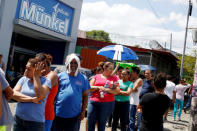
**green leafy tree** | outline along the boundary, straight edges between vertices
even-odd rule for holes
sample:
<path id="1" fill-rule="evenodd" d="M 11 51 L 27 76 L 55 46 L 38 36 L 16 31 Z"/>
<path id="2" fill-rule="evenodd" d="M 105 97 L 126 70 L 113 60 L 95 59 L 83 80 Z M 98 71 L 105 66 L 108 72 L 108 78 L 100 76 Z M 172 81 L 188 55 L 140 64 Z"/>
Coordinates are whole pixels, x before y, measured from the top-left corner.
<path id="1" fill-rule="evenodd" d="M 102 30 L 94 30 L 90 31 L 88 31 L 86 32 L 86 36 L 89 40 L 90 39 L 106 42 L 112 42 L 109 36 L 109 33 L 106 32 Z"/>
<path id="2" fill-rule="evenodd" d="M 196 58 L 192 56 L 185 55 L 184 59 L 183 74 L 183 78 L 185 78 L 186 79 L 188 83 L 192 84 L 193 82 L 194 76 L 194 72 L 195 66 Z M 181 63 L 182 55 L 181 55 L 179 57 L 178 55 L 179 62 L 178 60 L 177 64 L 179 68 L 181 67 Z"/>
<path id="3" fill-rule="evenodd" d="M 141 48 L 141 46 L 137 44 L 135 45 L 134 46 L 134 47 Z"/>

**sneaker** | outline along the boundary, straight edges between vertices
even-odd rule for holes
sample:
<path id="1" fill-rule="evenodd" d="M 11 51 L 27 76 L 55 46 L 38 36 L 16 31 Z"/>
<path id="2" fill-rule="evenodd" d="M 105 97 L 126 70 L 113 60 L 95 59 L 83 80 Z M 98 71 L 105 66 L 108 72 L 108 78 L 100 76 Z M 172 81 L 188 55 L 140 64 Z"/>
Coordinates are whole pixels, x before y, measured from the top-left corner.
<path id="1" fill-rule="evenodd" d="M 178 118 L 178 121 L 181 121 L 181 118 Z"/>
<path id="2" fill-rule="evenodd" d="M 187 110 L 186 109 L 186 108 L 183 109 L 184 111 L 185 114 Z"/>

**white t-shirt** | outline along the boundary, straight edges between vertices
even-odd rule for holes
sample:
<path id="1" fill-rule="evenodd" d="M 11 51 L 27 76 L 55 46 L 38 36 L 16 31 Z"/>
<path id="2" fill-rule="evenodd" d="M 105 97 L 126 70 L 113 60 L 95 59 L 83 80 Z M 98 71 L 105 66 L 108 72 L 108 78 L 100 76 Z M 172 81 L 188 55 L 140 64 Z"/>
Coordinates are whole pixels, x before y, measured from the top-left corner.
<path id="1" fill-rule="evenodd" d="M 5 76 L 5 72 L 1 69 L 3 68 L 0 68 L 0 72 Z"/>
<path id="2" fill-rule="evenodd" d="M 130 98 L 130 104 L 134 105 L 138 105 L 139 103 L 139 95 L 141 91 L 142 87 L 141 85 L 140 88 L 139 86 L 137 92 L 135 92 L 131 93 Z M 137 83 L 138 79 L 141 79 L 139 78 L 134 82 L 134 86 L 133 86 L 134 88 Z"/>
<path id="3" fill-rule="evenodd" d="M 175 84 L 172 82 L 168 80 L 167 80 L 166 84 L 166 88 L 164 90 L 165 94 L 172 100 L 173 95 L 173 91 L 176 91 Z"/>
<path id="4" fill-rule="evenodd" d="M 184 94 L 187 88 L 189 88 L 191 85 L 190 84 L 186 85 L 179 84 L 177 85 L 176 86 L 176 99 L 180 100 L 184 100 Z"/>

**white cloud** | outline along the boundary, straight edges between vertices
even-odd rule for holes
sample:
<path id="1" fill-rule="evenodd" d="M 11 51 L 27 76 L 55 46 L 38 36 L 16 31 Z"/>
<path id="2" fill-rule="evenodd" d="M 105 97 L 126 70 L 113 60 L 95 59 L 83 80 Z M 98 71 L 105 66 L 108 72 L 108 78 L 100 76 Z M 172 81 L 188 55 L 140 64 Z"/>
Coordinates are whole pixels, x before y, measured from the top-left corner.
<path id="1" fill-rule="evenodd" d="M 107 32 L 112 33 L 120 34 L 130 36 L 150 36 L 148 37 L 144 37 L 145 41 L 147 40 L 145 39 L 153 39 L 157 40 L 162 43 L 167 42 L 169 48 L 170 34 L 171 32 L 173 35 L 173 45 L 172 49 L 181 53 L 183 48 L 183 43 L 184 39 L 185 29 L 186 16 L 172 12 L 169 15 L 169 17 L 164 17 L 159 20 L 155 16 L 151 11 L 144 9 L 139 9 L 132 6 L 128 4 L 117 4 L 109 5 L 104 1 L 98 1 L 100 2 L 83 3 L 80 21 L 79 29 L 84 30 L 103 30 Z M 163 29 L 162 27 L 162 23 L 167 24 L 169 24 L 169 22 L 174 22 L 176 25 L 180 27 L 181 31 L 176 31 L 169 29 Z M 188 34 L 188 47 L 192 47 L 192 43 L 191 31 L 189 31 Z M 190 21 L 190 25 L 193 26 L 197 23 L 197 18 L 195 17 L 191 17 Z M 189 53 L 191 51 L 185 50 Z"/>
<path id="2" fill-rule="evenodd" d="M 182 4 L 183 5 L 188 4 L 188 0 L 154 0 L 152 1 L 159 2 L 164 1 L 162 2 L 166 1 L 164 2 L 170 2 L 174 4 Z M 194 0 L 190 0 L 194 3 L 197 1 Z"/>
<path id="3" fill-rule="evenodd" d="M 185 10 L 185 12 L 188 8 L 189 0 L 151 0 L 149 1 L 162 2 L 166 2 L 170 4 L 172 4 L 176 6 L 180 6 L 178 7 L 182 10 Z M 197 9 L 197 0 L 191 0 L 191 1 L 193 5 L 193 9 Z"/>
<path id="4" fill-rule="evenodd" d="M 177 4 L 187 4 L 188 2 L 188 0 L 170 0 L 172 3 Z"/>
<path id="5" fill-rule="evenodd" d="M 110 7 L 106 2 L 102 1 L 103 2 L 88 3 L 84 3 L 82 9 L 80 25 L 80 28 L 88 30 L 93 29 L 90 27 L 94 27 L 95 29 L 99 29 L 101 28 L 111 32 L 117 32 L 117 27 L 120 32 L 124 34 L 128 34 L 128 32 L 132 34 L 132 30 L 137 30 L 139 26 L 142 26 L 142 28 L 146 26 L 154 26 L 156 23 L 157 25 L 161 23 L 161 21 L 157 19 L 151 11 L 138 9 L 129 5 L 125 4 L 114 4 L 114 5 Z"/>

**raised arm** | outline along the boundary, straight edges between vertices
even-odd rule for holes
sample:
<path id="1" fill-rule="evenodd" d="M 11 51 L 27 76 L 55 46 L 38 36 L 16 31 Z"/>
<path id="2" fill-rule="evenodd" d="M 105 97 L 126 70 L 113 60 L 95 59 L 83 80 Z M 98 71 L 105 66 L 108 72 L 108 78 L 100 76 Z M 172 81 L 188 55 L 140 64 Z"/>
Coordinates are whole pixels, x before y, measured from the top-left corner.
<path id="1" fill-rule="evenodd" d="M 190 86 L 188 93 L 191 94 L 192 92 L 193 86 Z"/>
<path id="2" fill-rule="evenodd" d="M 41 100 L 45 98 L 49 91 L 50 91 L 48 86 L 42 85 L 41 86 L 40 77 L 36 77 L 36 76 L 32 79 L 35 79 L 33 81 L 35 93 L 37 98 Z"/>
<path id="3" fill-rule="evenodd" d="M 111 75 L 112 75 L 112 76 L 116 74 L 119 67 L 119 62 L 113 71 Z"/>
<path id="4" fill-rule="evenodd" d="M 43 70 L 43 66 L 42 61 L 40 64 L 39 62 L 36 66 L 35 64 L 35 69 L 33 75 L 33 81 L 35 93 L 37 98 L 41 100 L 44 98 L 45 98 L 49 91 L 49 87 L 45 86 L 42 85 L 40 80 L 41 72 L 42 68 Z"/>
<path id="5" fill-rule="evenodd" d="M 190 88 L 192 86 L 189 84 L 187 84 L 187 88 Z"/>

